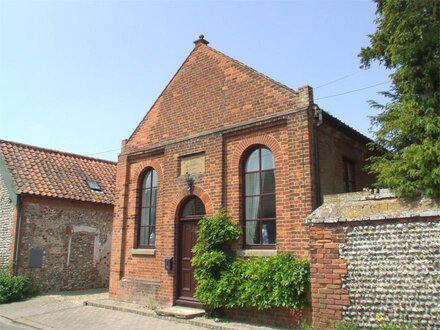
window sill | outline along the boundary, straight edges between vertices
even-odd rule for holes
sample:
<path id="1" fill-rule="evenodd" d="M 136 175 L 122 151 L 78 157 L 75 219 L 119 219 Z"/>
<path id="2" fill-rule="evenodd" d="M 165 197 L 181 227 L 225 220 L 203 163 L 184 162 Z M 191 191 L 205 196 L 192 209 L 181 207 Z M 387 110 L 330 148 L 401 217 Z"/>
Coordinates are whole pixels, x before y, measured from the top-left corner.
<path id="1" fill-rule="evenodd" d="M 132 255 L 155 255 L 155 249 L 132 249 Z"/>
<path id="2" fill-rule="evenodd" d="M 266 257 L 277 256 L 277 250 L 267 250 L 251 249 L 248 249 L 244 250 L 240 250 L 236 251 L 236 256 L 243 257 Z"/>

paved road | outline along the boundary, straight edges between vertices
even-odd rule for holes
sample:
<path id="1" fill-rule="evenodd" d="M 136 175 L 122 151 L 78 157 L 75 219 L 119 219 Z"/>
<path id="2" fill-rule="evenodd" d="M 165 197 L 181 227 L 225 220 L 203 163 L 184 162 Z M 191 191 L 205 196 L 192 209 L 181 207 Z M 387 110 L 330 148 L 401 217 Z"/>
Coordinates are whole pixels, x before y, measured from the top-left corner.
<path id="1" fill-rule="evenodd" d="M 3 330 L 20 330 L 31 329 L 31 328 L 24 326 L 16 324 L 15 324 L 9 320 L 2 317 L 0 317 L 0 329 Z"/>
<path id="2" fill-rule="evenodd" d="M 40 296 L 26 301 L 0 305 L 0 329 L 7 329 L 16 330 L 29 328 L 22 325 L 23 324 L 39 329 L 81 330 L 85 329 L 102 330 L 129 330 L 170 329 L 182 330 L 197 329 L 203 329 L 192 325 L 179 323 L 172 321 L 131 313 L 123 312 L 83 305 L 84 298 L 78 299 L 63 298 L 52 296 Z M 13 320 L 21 324 L 9 322 L 8 319 Z"/>

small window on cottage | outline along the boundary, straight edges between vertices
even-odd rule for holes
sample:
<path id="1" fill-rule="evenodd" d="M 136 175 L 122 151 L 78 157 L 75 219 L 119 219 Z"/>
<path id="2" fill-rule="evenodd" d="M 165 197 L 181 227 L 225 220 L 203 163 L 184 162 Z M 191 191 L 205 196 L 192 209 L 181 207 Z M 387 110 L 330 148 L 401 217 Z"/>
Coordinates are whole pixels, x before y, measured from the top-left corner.
<path id="1" fill-rule="evenodd" d="M 98 182 L 92 179 L 87 179 L 86 181 L 89 187 L 92 191 L 100 191 L 102 190 L 100 184 L 99 186 Z"/>
<path id="2" fill-rule="evenodd" d="M 245 246 L 252 248 L 273 248 L 276 241 L 276 217 L 275 168 L 274 159 L 272 153 L 268 148 L 262 147 L 258 147 L 250 152 L 245 159 L 243 166 L 244 171 L 243 176 L 244 182 L 243 197 L 243 201 L 245 236 Z"/>
<path id="3" fill-rule="evenodd" d="M 151 169 L 146 172 L 141 185 L 140 194 L 140 209 L 137 228 L 138 244 L 139 247 L 154 247 L 155 243 L 156 234 L 155 230 L 156 226 L 156 212 L 157 190 L 158 181 L 156 171 Z"/>
<path id="4" fill-rule="evenodd" d="M 354 161 L 345 158 L 343 159 L 344 167 L 344 180 L 346 192 L 353 192 L 356 190 L 355 173 L 355 165 Z"/>

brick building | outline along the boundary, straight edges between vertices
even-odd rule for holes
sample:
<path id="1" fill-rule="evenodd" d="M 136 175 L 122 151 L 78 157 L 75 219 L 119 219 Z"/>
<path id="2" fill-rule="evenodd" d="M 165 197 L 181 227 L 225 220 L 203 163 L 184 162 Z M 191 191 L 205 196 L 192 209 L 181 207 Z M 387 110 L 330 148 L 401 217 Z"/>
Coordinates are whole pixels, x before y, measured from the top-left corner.
<path id="1" fill-rule="evenodd" d="M 243 226 L 243 236 L 236 248 L 237 254 L 245 256 L 269 256 L 288 251 L 297 257 L 308 257 L 308 231 L 304 220 L 319 205 L 322 194 L 352 191 L 370 185 L 370 179 L 363 171 L 367 138 L 319 108 L 314 102 L 312 87 L 304 86 L 294 90 L 277 82 L 208 46 L 208 42 L 201 36 L 195 43 L 194 48 L 147 114 L 129 138 L 123 141 L 117 172 L 110 283 L 110 295 L 114 298 L 161 305 L 198 305 L 193 296 L 195 285 L 190 261 L 191 249 L 196 239 L 197 221 L 205 215 L 211 215 L 224 208 Z M 288 323 L 286 311 L 277 311 L 277 322 Z M 165 269 L 165 260 L 171 260 L 171 269 Z M 244 317 L 243 313 L 234 311 L 235 317 Z"/>
<path id="2" fill-rule="evenodd" d="M 116 171 L 116 163 L 7 141 L 0 140 L 0 266 L 13 265 L 14 271 L 31 275 L 35 284 L 43 291 L 51 291 L 84 289 L 108 286 L 113 208 Z"/>

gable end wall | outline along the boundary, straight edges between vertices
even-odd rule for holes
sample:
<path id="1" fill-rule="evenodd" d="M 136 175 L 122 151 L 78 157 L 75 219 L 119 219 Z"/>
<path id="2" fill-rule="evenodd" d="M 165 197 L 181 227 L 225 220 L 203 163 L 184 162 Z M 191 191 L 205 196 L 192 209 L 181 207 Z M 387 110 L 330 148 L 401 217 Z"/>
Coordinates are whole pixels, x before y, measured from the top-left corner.
<path id="1" fill-rule="evenodd" d="M 4 178 L 0 172 L 0 267 L 8 265 L 11 259 L 11 248 L 12 238 L 11 236 L 12 232 L 11 228 L 13 223 L 14 211 L 15 208 L 10 198 L 6 184 Z"/>

